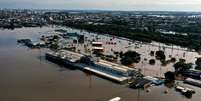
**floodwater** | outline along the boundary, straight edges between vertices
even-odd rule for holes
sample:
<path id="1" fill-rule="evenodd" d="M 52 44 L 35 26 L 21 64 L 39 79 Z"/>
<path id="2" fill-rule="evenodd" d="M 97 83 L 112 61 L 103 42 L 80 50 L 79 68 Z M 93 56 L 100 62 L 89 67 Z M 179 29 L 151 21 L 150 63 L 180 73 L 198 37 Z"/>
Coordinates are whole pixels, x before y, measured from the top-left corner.
<path id="1" fill-rule="evenodd" d="M 81 50 L 81 53 L 86 53 L 86 49 L 88 50 L 89 48 L 91 51 L 91 42 L 96 41 L 104 42 L 103 43 L 104 50 L 103 54 L 108 55 L 112 55 L 115 57 L 114 51 L 115 52 L 123 52 L 130 51 L 128 50 L 139 52 L 137 53 L 141 54 L 141 59 L 140 63 L 136 64 L 135 63 L 135 68 L 141 68 L 143 74 L 145 75 L 149 75 L 159 77 L 164 77 L 164 75 L 163 74 L 168 71 L 174 71 L 173 64 L 175 63 L 170 63 L 165 66 L 162 66 L 160 61 L 156 59 L 156 63 L 154 65 L 150 65 L 149 62 L 150 59 L 155 59 L 155 56 L 151 56 L 150 53 L 152 51 L 156 52 L 156 51 L 160 50 L 164 51 L 166 56 L 166 60 L 170 60 L 172 56 L 173 57 L 176 58 L 177 61 L 179 61 L 179 59 L 185 59 L 187 63 L 192 63 L 194 64 L 197 57 L 201 57 L 197 52 L 193 52 L 187 49 L 188 48 L 183 48 L 178 46 L 172 45 L 166 45 L 161 43 L 153 42 L 151 44 L 139 42 L 135 41 L 135 42 L 124 38 L 111 36 L 109 35 L 103 35 L 92 33 L 87 32 L 82 30 L 77 30 L 70 28 L 60 28 L 65 29 L 69 32 L 77 32 L 77 33 L 85 36 L 85 41 L 83 46 L 83 44 L 73 44 L 76 45 L 77 50 Z M 88 47 L 84 48 L 84 45 Z M 117 61 L 117 63 L 120 63 L 120 61 Z"/>
<path id="2" fill-rule="evenodd" d="M 24 28 L 12 30 L 0 30 L 0 101 L 107 101 L 112 98 L 117 97 L 121 97 L 122 101 L 161 101 L 159 100 L 168 101 L 200 101 L 201 92 L 201 88 L 194 87 L 187 85 L 196 90 L 196 94 L 190 99 L 183 97 L 179 92 L 175 92 L 174 89 L 170 89 L 170 94 L 165 94 L 163 93 L 167 88 L 163 86 L 151 87 L 151 92 L 147 93 L 141 90 L 139 94 L 137 90 L 129 89 L 127 86 L 114 83 L 96 76 L 88 76 L 81 71 L 77 70 L 71 70 L 47 61 L 44 58 L 44 52 L 48 51 L 47 49 L 35 50 L 31 50 L 26 47 L 21 46 L 16 43 L 17 39 L 24 38 L 32 38 L 33 40 L 37 40 L 41 34 L 47 33 L 52 34 L 51 32 L 56 28 L 48 27 L 39 28 Z"/>

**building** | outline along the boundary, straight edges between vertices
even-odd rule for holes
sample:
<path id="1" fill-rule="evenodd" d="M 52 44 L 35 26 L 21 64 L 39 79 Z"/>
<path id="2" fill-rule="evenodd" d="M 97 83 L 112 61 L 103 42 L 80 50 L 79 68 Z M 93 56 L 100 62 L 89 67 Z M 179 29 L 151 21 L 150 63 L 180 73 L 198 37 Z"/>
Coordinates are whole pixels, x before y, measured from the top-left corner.
<path id="1" fill-rule="evenodd" d="M 184 80 L 184 83 L 186 83 L 200 87 L 201 87 L 201 81 L 200 80 L 196 80 L 191 78 L 188 78 Z"/>
<path id="2" fill-rule="evenodd" d="M 88 56 L 73 52 L 65 50 L 61 50 L 58 52 L 50 52 L 46 53 L 46 59 L 53 62 L 64 65 L 65 66 L 71 67 L 75 67 L 81 70 L 87 71 L 95 74 L 100 76 L 111 80 L 116 82 L 123 83 L 127 83 L 131 78 L 136 77 L 141 75 L 143 75 L 134 69 L 133 68 L 129 68 L 125 66 L 118 64 L 114 63 L 99 59 L 96 59 L 90 56 Z M 69 66 L 70 65 L 72 66 Z"/>
<path id="3" fill-rule="evenodd" d="M 92 51 L 95 52 L 103 52 L 104 51 L 103 42 L 92 42 Z"/>

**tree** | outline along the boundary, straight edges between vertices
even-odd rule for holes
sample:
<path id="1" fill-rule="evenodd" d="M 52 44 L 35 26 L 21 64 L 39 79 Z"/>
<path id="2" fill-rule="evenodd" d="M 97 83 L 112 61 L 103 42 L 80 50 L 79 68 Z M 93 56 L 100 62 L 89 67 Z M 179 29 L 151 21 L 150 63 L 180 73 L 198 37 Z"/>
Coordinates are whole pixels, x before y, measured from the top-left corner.
<path id="1" fill-rule="evenodd" d="M 83 56 L 85 57 L 80 57 L 82 58 L 78 61 L 81 63 L 83 63 L 89 65 L 93 65 L 94 63 L 94 62 L 90 56 Z"/>
<path id="2" fill-rule="evenodd" d="M 197 70 L 201 70 L 201 66 L 196 66 L 195 69 Z"/>
<path id="3" fill-rule="evenodd" d="M 154 51 L 151 51 L 150 54 L 152 56 L 154 56 Z"/>
<path id="4" fill-rule="evenodd" d="M 152 65 L 156 64 L 155 63 L 155 61 L 156 60 L 153 59 L 149 60 L 149 64 Z"/>
<path id="5" fill-rule="evenodd" d="M 123 54 L 122 50 L 119 54 L 120 58 L 124 57 L 123 56 Z"/>
<path id="6" fill-rule="evenodd" d="M 164 51 L 163 51 L 159 50 L 161 51 L 156 51 L 155 56 L 156 54 L 156 59 L 163 60 L 167 59 L 166 58 L 165 53 L 164 55 Z"/>
<path id="7" fill-rule="evenodd" d="M 176 58 L 172 57 L 170 61 L 172 62 L 176 62 Z"/>
<path id="8" fill-rule="evenodd" d="M 192 91 L 188 91 L 190 90 L 186 91 L 186 92 L 182 94 L 188 98 L 191 98 L 192 96 Z"/>
<path id="9" fill-rule="evenodd" d="M 166 87 L 170 88 L 174 87 L 176 77 L 175 79 L 175 73 L 170 71 L 169 71 L 164 74 L 165 78 L 165 82 L 164 83 Z"/>
<path id="10" fill-rule="evenodd" d="M 161 64 L 162 66 L 166 66 L 169 62 L 169 60 L 165 61 L 167 60 L 161 60 Z"/>
<path id="11" fill-rule="evenodd" d="M 201 57 L 199 57 L 199 59 L 198 57 L 195 63 L 196 65 L 195 69 L 200 70 L 201 70 Z"/>
<path id="12" fill-rule="evenodd" d="M 166 80 L 169 81 L 174 81 L 175 79 L 175 73 L 170 71 L 166 72 L 164 75 Z"/>
<path id="13" fill-rule="evenodd" d="M 59 48 L 59 46 L 57 42 L 53 42 L 55 43 L 50 44 L 50 48 L 56 50 L 60 49 Z"/>
<path id="14" fill-rule="evenodd" d="M 56 35 L 54 35 L 53 38 L 53 40 L 58 40 L 60 38 Z"/>
<path id="15" fill-rule="evenodd" d="M 130 65 L 134 63 L 139 63 L 141 59 L 140 54 L 134 51 L 129 51 L 125 53 L 124 53 L 121 60 L 120 60 L 123 65 Z"/>
<path id="16" fill-rule="evenodd" d="M 198 57 L 195 63 L 197 66 L 201 67 L 201 56 L 199 59 Z"/>
<path id="17" fill-rule="evenodd" d="M 180 62 L 186 62 L 186 60 L 184 59 L 179 59 Z"/>
<path id="18" fill-rule="evenodd" d="M 192 63 L 187 63 L 179 61 L 180 62 L 175 63 L 174 66 L 176 72 L 181 73 L 186 71 L 190 69 L 191 67 L 192 69 Z"/>

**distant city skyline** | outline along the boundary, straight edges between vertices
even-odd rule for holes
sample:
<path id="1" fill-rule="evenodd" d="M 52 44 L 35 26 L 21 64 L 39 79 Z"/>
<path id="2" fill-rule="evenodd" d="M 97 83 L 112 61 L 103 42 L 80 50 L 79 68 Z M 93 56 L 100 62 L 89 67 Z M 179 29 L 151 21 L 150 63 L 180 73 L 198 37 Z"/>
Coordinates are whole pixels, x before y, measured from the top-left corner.
<path id="1" fill-rule="evenodd" d="M 18 9 L 16 8 L 27 9 L 57 9 L 76 10 L 117 10 L 136 11 L 181 11 L 201 11 L 201 0 L 99 0 L 101 1 L 95 0 L 0 0 L 0 8 L 11 8 Z"/>

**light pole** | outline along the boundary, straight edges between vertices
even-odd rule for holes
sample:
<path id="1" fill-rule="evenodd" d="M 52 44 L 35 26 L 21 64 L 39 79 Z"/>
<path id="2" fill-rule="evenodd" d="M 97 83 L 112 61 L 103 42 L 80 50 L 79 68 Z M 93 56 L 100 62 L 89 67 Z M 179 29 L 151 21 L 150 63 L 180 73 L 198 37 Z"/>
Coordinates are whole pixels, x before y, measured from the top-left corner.
<path id="1" fill-rule="evenodd" d="M 138 89 L 137 101 L 140 101 L 140 89 Z"/>

